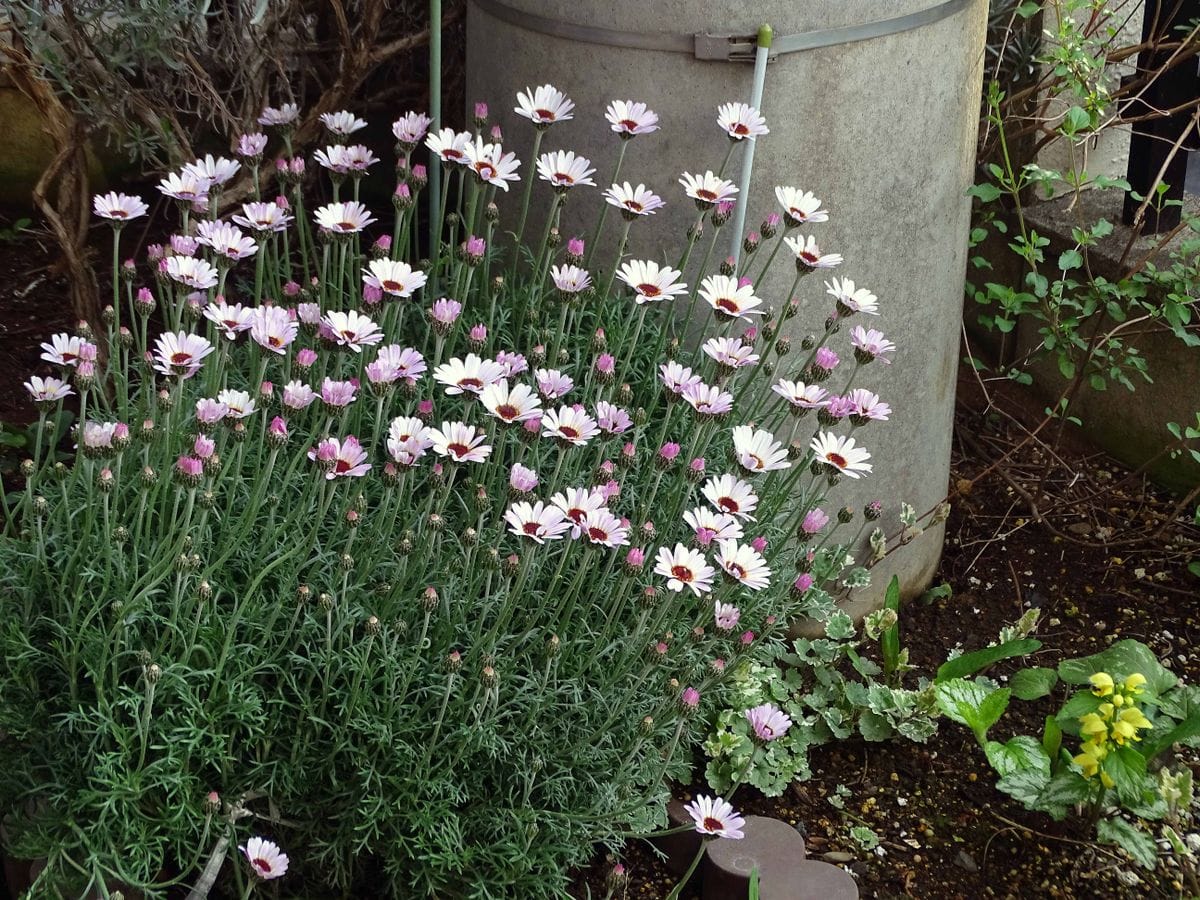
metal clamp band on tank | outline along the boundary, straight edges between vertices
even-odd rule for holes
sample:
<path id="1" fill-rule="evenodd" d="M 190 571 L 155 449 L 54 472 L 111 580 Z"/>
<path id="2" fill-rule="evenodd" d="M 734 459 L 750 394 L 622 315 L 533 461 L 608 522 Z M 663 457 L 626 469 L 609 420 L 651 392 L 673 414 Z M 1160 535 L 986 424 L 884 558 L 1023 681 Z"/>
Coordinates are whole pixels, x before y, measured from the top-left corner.
<path id="1" fill-rule="evenodd" d="M 579 42 L 630 49 L 689 54 L 700 60 L 753 63 L 756 55 L 756 34 L 740 35 L 709 33 L 682 34 L 634 32 L 566 22 L 517 9 L 499 0 L 470 0 L 478 8 L 494 18 L 523 29 Z M 776 36 L 770 49 L 769 58 L 796 52 L 863 41 L 900 33 L 928 25 L 949 17 L 969 6 L 972 0 L 946 0 L 934 6 L 903 15 L 855 25 Z"/>

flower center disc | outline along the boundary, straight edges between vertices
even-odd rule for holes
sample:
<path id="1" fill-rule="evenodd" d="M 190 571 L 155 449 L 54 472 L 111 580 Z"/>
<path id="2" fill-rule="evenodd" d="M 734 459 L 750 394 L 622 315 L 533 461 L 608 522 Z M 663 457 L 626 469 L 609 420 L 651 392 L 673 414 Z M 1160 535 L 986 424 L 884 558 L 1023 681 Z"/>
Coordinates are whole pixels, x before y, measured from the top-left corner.
<path id="1" fill-rule="evenodd" d="M 719 820 L 712 817 L 706 817 L 703 821 L 703 825 L 706 830 L 710 832 L 719 832 L 724 830 L 724 823 Z"/>
<path id="2" fill-rule="evenodd" d="M 662 294 L 662 290 L 658 285 L 646 283 L 637 285 L 637 291 L 644 296 L 649 297 L 656 297 Z"/>
<path id="3" fill-rule="evenodd" d="M 831 464 L 840 469 L 844 469 L 847 465 L 847 459 L 838 453 L 831 452 L 826 454 L 826 460 Z"/>
<path id="4" fill-rule="evenodd" d="M 739 511 L 740 507 L 736 501 L 729 497 L 720 497 L 717 502 L 717 505 L 723 510 L 729 513 L 736 513 Z"/>
<path id="5" fill-rule="evenodd" d="M 694 574 L 688 567 L 681 565 L 674 565 L 671 570 L 672 575 L 677 579 L 684 582 L 691 582 L 694 578 Z"/>
<path id="6" fill-rule="evenodd" d="M 470 451 L 466 444 L 458 443 L 450 443 L 447 448 L 450 454 L 457 458 L 464 456 Z"/>

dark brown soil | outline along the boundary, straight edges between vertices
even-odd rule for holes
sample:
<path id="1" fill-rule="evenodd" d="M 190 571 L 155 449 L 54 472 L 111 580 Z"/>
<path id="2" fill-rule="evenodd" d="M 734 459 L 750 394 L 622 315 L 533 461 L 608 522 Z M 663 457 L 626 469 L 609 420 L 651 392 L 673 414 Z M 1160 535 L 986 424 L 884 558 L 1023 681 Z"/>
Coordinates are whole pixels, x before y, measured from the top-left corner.
<path id="1" fill-rule="evenodd" d="M 1047 467 L 1047 452 L 1029 444 L 989 471 L 992 462 L 1020 443 L 1039 407 L 1012 391 L 992 399 L 1006 410 L 990 407 L 974 376 L 966 375 L 960 385 L 955 458 L 952 465 L 953 505 L 938 583 L 948 584 L 954 593 L 948 598 L 910 604 L 901 615 L 902 640 L 910 649 L 916 675 L 931 676 L 951 648 L 978 649 L 1033 605 L 1043 610 L 1037 634 L 1044 647 L 1023 664 L 1053 667 L 1062 659 L 1098 652 L 1119 638 L 1145 641 L 1176 674 L 1191 682 L 1200 677 L 1197 580 L 1186 571 L 1187 560 L 1200 556 L 1200 530 L 1191 524 L 1191 509 L 1175 510 L 1176 498 L 1159 492 L 1066 433 L 1055 451 L 1061 462 Z M 1140 868 L 1115 848 L 1097 845 L 1080 825 L 1029 812 L 993 787 L 996 778 L 968 730 L 944 720 L 937 735 L 923 746 L 900 740 L 879 744 L 849 741 L 818 748 L 812 755 L 813 778 L 776 800 L 741 792 L 736 804 L 742 812 L 780 817 L 804 833 L 810 857 L 841 863 L 856 876 L 863 898 L 1093 898 L 1103 900 L 1186 896 L 1176 868 L 1162 860 L 1154 874 Z M 677 881 L 644 842 L 630 842 L 623 860 L 630 874 L 627 898 L 663 898 Z M 1014 702 L 992 734 L 999 741 L 1019 732 L 1039 735 L 1045 715 L 1056 711 L 1061 695 L 1034 703 Z M 1032 494 L 1042 472 L 1047 471 L 1042 522 L 1031 519 L 1021 492 Z M 883 842 L 876 852 L 864 852 L 848 834 L 859 823 L 871 827 Z M 842 784 L 849 790 L 843 812 L 828 802 Z M 593 896 L 605 896 L 599 870 L 588 875 Z M 1022 664 L 1000 663 L 989 675 L 1006 676 Z M 1183 761 L 1200 771 L 1200 761 L 1194 753 Z"/>

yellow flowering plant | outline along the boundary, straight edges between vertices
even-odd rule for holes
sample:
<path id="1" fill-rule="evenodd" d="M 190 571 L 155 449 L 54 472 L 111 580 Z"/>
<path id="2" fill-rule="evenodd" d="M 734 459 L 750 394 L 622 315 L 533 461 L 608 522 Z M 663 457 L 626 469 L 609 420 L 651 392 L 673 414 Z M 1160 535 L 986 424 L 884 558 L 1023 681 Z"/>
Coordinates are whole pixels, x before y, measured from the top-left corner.
<path id="1" fill-rule="evenodd" d="M 1100 842 L 1118 845 L 1145 868 L 1156 867 L 1159 849 L 1152 835 L 1121 814 L 1145 821 L 1170 820 L 1173 798 L 1155 773 L 1154 759 L 1179 743 L 1195 747 L 1200 740 L 1200 688 L 1185 684 L 1161 664 L 1150 649 L 1137 641 L 1122 639 L 1100 654 L 1063 661 L 1056 669 L 1028 668 L 1011 675 L 1005 687 L 987 678 L 951 679 L 935 685 L 940 709 L 950 717 L 970 727 L 999 777 L 997 787 L 1028 807 L 1060 820 L 1074 813 Z M 1041 737 L 1016 734 L 1003 743 L 989 738 L 987 732 L 998 724 L 1011 699 L 1031 701 L 1050 696 L 1060 684 L 1078 686 L 1054 715 L 1047 716 Z M 1073 754 L 1068 746 L 1068 738 L 1079 740 Z"/>

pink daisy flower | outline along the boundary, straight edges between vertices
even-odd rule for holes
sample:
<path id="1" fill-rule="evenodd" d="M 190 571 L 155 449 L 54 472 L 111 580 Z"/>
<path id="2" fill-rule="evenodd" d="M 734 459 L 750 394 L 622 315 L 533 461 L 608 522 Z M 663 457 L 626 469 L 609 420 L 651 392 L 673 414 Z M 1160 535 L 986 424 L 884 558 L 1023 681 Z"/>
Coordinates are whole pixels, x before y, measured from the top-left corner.
<path id="1" fill-rule="evenodd" d="M 741 839 L 745 836 L 742 829 L 745 825 L 745 819 L 739 815 L 729 803 L 720 797 L 714 798 L 699 794 L 693 802 L 685 805 L 685 809 L 692 818 L 696 833 L 730 839 Z"/>

